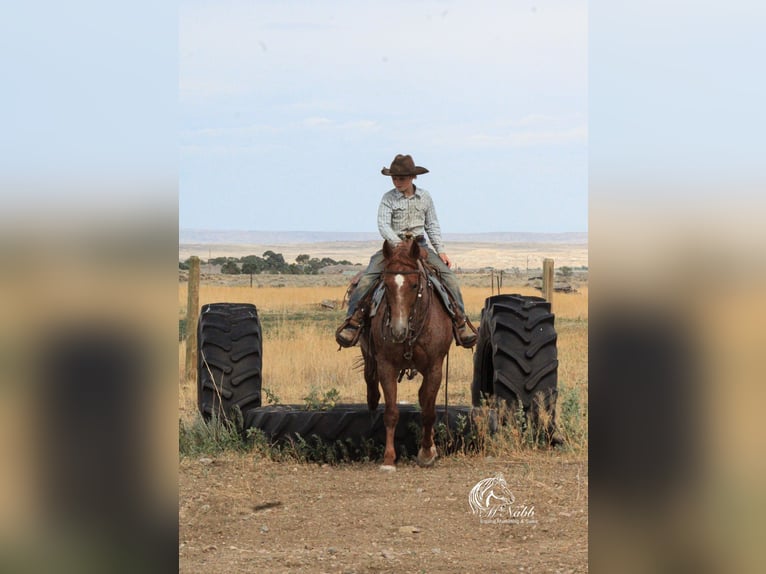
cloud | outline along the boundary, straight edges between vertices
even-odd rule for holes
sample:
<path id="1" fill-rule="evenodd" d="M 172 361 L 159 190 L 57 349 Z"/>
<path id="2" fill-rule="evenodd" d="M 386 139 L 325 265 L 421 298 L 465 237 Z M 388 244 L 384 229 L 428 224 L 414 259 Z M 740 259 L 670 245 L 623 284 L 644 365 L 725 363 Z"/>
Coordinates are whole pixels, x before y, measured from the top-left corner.
<path id="1" fill-rule="evenodd" d="M 200 147 L 206 147 L 211 140 L 216 140 L 218 144 L 211 144 L 210 149 L 217 148 L 226 149 L 240 146 L 244 142 L 248 145 L 265 137 L 271 137 L 288 134 L 295 138 L 295 134 L 309 130 L 330 130 L 334 132 L 359 133 L 369 133 L 381 130 L 379 123 L 371 119 L 364 119 L 340 121 L 320 116 L 315 116 L 298 121 L 286 121 L 282 124 L 271 125 L 263 124 L 256 124 L 224 127 L 216 126 L 182 130 L 180 134 L 183 141 L 189 144 L 188 150 L 195 149 L 194 141 Z"/>
<path id="2" fill-rule="evenodd" d="M 303 124 L 308 127 L 321 127 L 333 125 L 333 120 L 323 117 L 311 117 L 304 120 Z"/>
<path id="3" fill-rule="evenodd" d="M 361 132 L 376 131 L 381 128 L 375 120 L 367 119 L 353 120 L 340 122 L 324 117 L 312 117 L 304 120 L 303 125 L 310 128 L 327 128 L 339 131 Z"/>
<path id="4" fill-rule="evenodd" d="M 208 158 L 221 156 L 228 159 L 236 157 L 261 155 L 265 153 L 278 152 L 283 153 L 291 148 L 287 145 L 275 142 L 265 141 L 260 141 L 252 144 L 232 143 L 191 144 L 181 145 L 179 150 L 182 157 Z"/>
<path id="5" fill-rule="evenodd" d="M 189 138 L 200 137 L 209 137 L 213 138 L 220 137 L 232 137 L 261 135 L 265 133 L 272 134 L 281 131 L 277 127 L 268 125 L 258 124 L 252 125 L 228 127 L 211 127 L 182 130 L 180 136 Z"/>
<path id="6" fill-rule="evenodd" d="M 550 145 L 587 144 L 588 135 L 587 127 L 583 125 L 566 129 L 552 130 L 540 130 L 516 131 L 504 134 L 477 134 L 467 137 L 468 145 L 486 147 L 528 147 Z"/>
<path id="7" fill-rule="evenodd" d="M 250 92 L 250 88 L 237 80 L 229 78 L 217 77 L 212 82 L 209 77 L 205 77 L 199 73 L 194 74 L 190 72 L 181 74 L 179 82 L 179 97 L 182 102 L 195 102 L 204 101 L 210 98 L 229 98 L 246 95 Z"/>
<path id="8" fill-rule="evenodd" d="M 550 125 L 556 122 L 558 120 L 555 116 L 544 114 L 536 114 L 528 114 L 513 124 L 511 124 L 517 127 L 522 127 L 546 125 Z"/>

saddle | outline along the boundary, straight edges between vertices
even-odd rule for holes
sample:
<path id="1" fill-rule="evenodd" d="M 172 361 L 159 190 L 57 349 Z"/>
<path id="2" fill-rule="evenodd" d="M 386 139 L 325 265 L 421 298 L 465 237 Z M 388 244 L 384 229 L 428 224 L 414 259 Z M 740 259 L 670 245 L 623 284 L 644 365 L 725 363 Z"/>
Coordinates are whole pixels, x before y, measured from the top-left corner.
<path id="1" fill-rule="evenodd" d="M 456 314 L 454 298 L 440 280 L 440 275 L 438 269 L 423 261 L 423 265 L 426 272 L 428 282 L 433 285 L 434 291 L 438 296 L 444 307 L 453 320 Z M 381 277 L 371 288 L 367 295 L 361 300 L 359 305 L 365 310 L 365 318 L 370 319 L 376 315 L 383 298 L 385 290 Z M 343 306 L 356 288 L 364 272 L 359 272 L 352 279 L 346 291 L 342 305 Z"/>
<path id="2" fill-rule="evenodd" d="M 450 293 L 443 285 L 433 269 L 426 268 L 427 281 L 433 285 L 434 291 L 439 297 L 445 308 L 452 319 L 456 318 L 454 306 Z M 375 316 L 385 293 L 384 283 L 380 279 L 371 290 L 372 294 L 369 307 L 368 317 L 371 318 Z"/>

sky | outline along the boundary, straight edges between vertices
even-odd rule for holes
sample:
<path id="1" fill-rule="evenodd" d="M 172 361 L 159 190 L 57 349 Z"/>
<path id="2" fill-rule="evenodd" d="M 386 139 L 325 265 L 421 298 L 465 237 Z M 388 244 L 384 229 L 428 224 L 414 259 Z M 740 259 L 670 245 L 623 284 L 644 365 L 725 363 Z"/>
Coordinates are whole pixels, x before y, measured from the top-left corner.
<path id="1" fill-rule="evenodd" d="M 433 195 L 443 233 L 468 233 L 508 231 L 543 232 L 588 231 L 588 185 L 587 2 L 579 0 L 549 1 L 516 0 L 505 2 L 480 0 L 362 1 L 188 0 L 179 4 L 179 224 L 181 228 L 287 231 L 376 231 L 376 213 L 381 196 L 393 186 L 380 172 L 398 153 L 411 154 L 416 163 L 431 170 L 415 182 Z"/>

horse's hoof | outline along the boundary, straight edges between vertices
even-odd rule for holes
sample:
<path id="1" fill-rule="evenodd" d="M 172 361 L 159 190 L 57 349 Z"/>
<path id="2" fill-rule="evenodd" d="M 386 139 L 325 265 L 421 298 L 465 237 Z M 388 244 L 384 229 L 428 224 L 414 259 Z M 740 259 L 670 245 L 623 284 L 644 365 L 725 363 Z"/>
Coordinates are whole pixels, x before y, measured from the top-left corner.
<path id="1" fill-rule="evenodd" d="M 380 471 L 385 472 L 395 472 L 396 470 L 396 466 L 392 465 L 384 465 L 386 464 L 379 466 Z"/>
<path id="2" fill-rule="evenodd" d="M 417 462 L 419 466 L 424 467 L 431 467 L 434 465 L 437 455 L 436 447 L 432 446 L 429 454 L 426 454 L 424 450 L 421 448 L 418 453 L 417 458 Z"/>

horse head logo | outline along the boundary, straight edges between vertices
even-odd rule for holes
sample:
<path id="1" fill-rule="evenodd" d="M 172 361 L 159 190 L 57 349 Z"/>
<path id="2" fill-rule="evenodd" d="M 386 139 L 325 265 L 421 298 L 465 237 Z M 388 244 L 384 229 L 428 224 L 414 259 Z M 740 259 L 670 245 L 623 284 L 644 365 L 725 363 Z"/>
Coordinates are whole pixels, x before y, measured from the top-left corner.
<path id="1" fill-rule="evenodd" d="M 480 518 L 493 518 L 500 512 L 510 512 L 511 505 L 516 500 L 502 474 L 497 474 L 495 477 L 487 478 L 480 481 L 471 489 L 469 496 L 469 501 L 473 514 L 478 514 Z"/>

